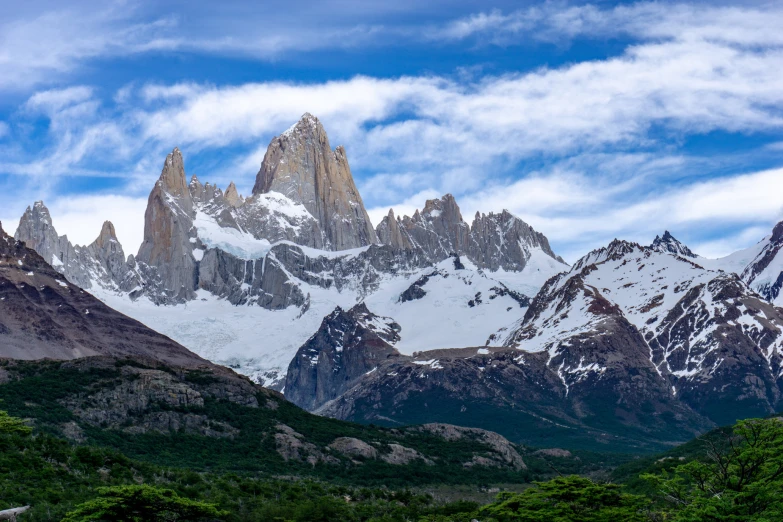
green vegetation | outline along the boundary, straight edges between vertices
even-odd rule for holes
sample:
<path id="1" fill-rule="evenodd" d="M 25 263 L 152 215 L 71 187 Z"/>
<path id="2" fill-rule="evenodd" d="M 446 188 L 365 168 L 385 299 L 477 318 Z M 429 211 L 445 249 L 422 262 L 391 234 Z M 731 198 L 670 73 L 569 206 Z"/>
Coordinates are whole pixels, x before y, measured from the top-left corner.
<path id="1" fill-rule="evenodd" d="M 496 502 L 482 508 L 479 514 L 493 518 L 501 522 L 534 522 L 546 520 L 554 520 L 594 522 L 615 522 L 621 520 L 625 522 L 637 522 L 647 520 L 646 511 L 649 501 L 644 497 L 623 493 L 619 485 L 596 483 L 588 479 L 576 476 L 556 478 L 550 481 L 536 484 L 536 486 L 518 494 L 500 494 Z"/>
<path id="2" fill-rule="evenodd" d="M 778 419 L 754 419 L 716 430 L 661 455 L 631 459 L 617 454 L 559 450 L 542 452 L 521 448 L 527 469 L 519 471 L 485 466 L 463 467 L 470 457 L 487 449 L 479 440 L 467 437 L 449 442 L 425 430 L 381 428 L 316 417 L 278 399 L 272 407 L 253 408 L 205 396 L 204 406 L 185 408 L 154 404 L 122 426 L 139 426 L 142 415 L 169 411 L 206 417 L 215 429 L 227 424 L 239 431 L 233 438 L 216 438 L 181 431 L 173 433 L 135 433 L 85 422 L 72 412 L 104 402 L 90 402 L 104 390 L 125 389 L 137 375 L 124 366 L 142 367 L 138 363 L 122 361 L 100 368 L 79 368 L 60 362 L 14 363 L 9 381 L 0 386 L 0 430 L 0 510 L 29 504 L 33 508 L 19 519 L 33 521 L 130 520 L 179 520 L 266 521 L 431 522 L 600 521 L 783 521 L 783 423 Z M 355 462 L 326 448 L 336 437 L 354 437 L 370 443 L 383 453 L 390 443 L 401 443 L 435 460 L 435 466 L 419 460 L 402 467 L 371 459 Z M 284 460 L 274 444 L 280 423 L 302 435 L 304 440 L 331 458 L 331 464 Z M 193 386 L 213 386 L 214 376 L 201 372 L 179 373 L 159 368 Z M 500 491 L 496 499 L 482 506 L 491 496 L 452 495 L 467 488 L 471 491 Z M 424 491 L 445 490 L 450 502 L 441 501 Z M 269 399 L 262 390 L 256 398 L 264 405 Z M 490 488 L 504 483 L 512 492 Z M 163 514 L 156 519 L 144 509 Z"/>
<path id="3" fill-rule="evenodd" d="M 186 520 L 190 521 L 211 520 L 227 516 L 228 512 L 219 511 L 214 505 L 180 497 L 177 493 L 169 489 L 156 488 L 148 485 L 123 486 L 98 488 L 98 497 L 82 504 L 65 516 L 62 522 L 114 521 L 143 522 L 164 522 Z"/>
<path id="4" fill-rule="evenodd" d="M 11 416 L 5 411 L 0 411 L 0 434 L 17 434 L 26 435 L 32 433 L 32 428 L 26 425 L 23 420 Z"/>
<path id="5" fill-rule="evenodd" d="M 124 367 L 148 368 L 137 361 L 122 360 L 107 368 L 78 368 L 68 363 L 52 361 L 14 362 L 11 370 L 20 377 L 0 386 L 0 404 L 14 416 L 33 419 L 37 432 L 64 438 L 64 427 L 69 423 L 77 425 L 86 444 L 113 449 L 132 459 L 175 468 L 187 468 L 203 472 L 227 471 L 252 474 L 289 475 L 327 480 L 339 484 L 399 488 L 438 484 L 471 484 L 526 483 L 547 478 L 554 472 L 545 459 L 530 457 L 527 470 L 515 471 L 507 468 L 475 467 L 467 474 L 462 464 L 487 448 L 479 442 L 467 437 L 457 441 L 449 441 L 423 430 L 399 430 L 358 424 L 312 415 L 285 401 L 278 401 L 275 408 L 253 408 L 205 396 L 204 407 L 174 407 L 153 403 L 145 412 L 166 410 L 207 416 L 212 423 L 225 423 L 239 430 L 239 434 L 231 438 L 213 438 L 183 431 L 172 433 L 133 433 L 104 426 L 84 423 L 66 406 L 73 398 L 83 406 L 90 406 L 89 399 L 80 399 L 127 382 L 135 376 L 123 371 Z M 366 460 L 361 466 L 351 465 L 350 460 L 334 454 L 343 464 L 337 472 L 332 465 L 284 460 L 276 450 L 274 435 L 278 424 L 283 424 L 302 434 L 307 441 L 322 449 L 339 437 L 354 437 L 386 448 L 389 443 L 398 443 L 437 458 L 435 466 L 420 461 L 409 464 L 403 475 L 398 467 L 379 460 Z M 573 459 L 557 463 L 557 470 L 567 473 L 591 472 L 601 467 L 602 455 L 581 452 L 582 460 Z M 184 376 L 184 381 L 190 384 L 207 386 L 216 382 L 214 377 L 202 371 L 189 371 Z M 142 414 L 128 420 L 128 425 L 136 424 Z M 262 405 L 268 400 L 261 392 L 257 398 Z M 156 369 L 177 373 L 159 365 Z"/>
<path id="6" fill-rule="evenodd" d="M 689 454 L 687 459 L 659 457 L 649 473 L 641 473 L 652 489 L 649 495 L 632 494 L 627 487 L 571 475 L 539 483 L 519 493 L 501 492 L 495 501 L 483 506 L 466 500 L 439 505 L 431 496 L 402 489 L 351 486 L 306 479 L 284 479 L 262 475 L 227 472 L 199 472 L 134 460 L 108 448 L 74 445 L 45 433 L 31 434 L 22 421 L 0 411 L 0 466 L 0 509 L 29 504 L 33 506 L 24 521 L 151 520 L 298 521 L 370 521 L 467 522 L 474 519 L 484 522 L 575 521 L 579 522 L 664 520 L 675 522 L 708 521 L 770 521 L 783 519 L 783 422 L 777 419 L 756 419 L 740 422 L 732 429 L 717 430 L 673 452 Z M 674 462 L 670 468 L 655 472 L 657 465 Z M 161 519 L 143 512 L 153 508 Z"/>
<path id="7" fill-rule="evenodd" d="M 670 473 L 648 474 L 643 477 L 651 482 L 662 497 L 671 506 L 666 510 L 678 521 L 760 521 L 783 520 L 783 423 L 778 419 L 752 419 L 738 422 L 730 436 L 717 440 L 706 439 L 706 451 L 703 457 L 678 466 Z"/>

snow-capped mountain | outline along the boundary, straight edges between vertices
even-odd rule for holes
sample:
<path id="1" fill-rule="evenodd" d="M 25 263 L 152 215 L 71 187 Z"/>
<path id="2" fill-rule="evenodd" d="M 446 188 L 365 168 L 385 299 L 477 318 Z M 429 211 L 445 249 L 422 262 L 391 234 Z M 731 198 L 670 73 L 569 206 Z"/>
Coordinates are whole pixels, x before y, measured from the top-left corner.
<path id="1" fill-rule="evenodd" d="M 783 306 L 783 295 L 781 291 L 783 284 L 783 221 L 774 227 L 772 234 L 750 249 L 742 252 L 748 254 L 755 254 L 752 260 L 741 273 L 743 280 L 755 290 L 766 298 L 779 306 Z"/>
<path id="2" fill-rule="evenodd" d="M 766 413 L 774 411 L 780 400 L 783 346 L 783 310 L 775 307 L 750 289 L 737 274 L 706 269 L 687 258 L 616 240 L 606 248 L 595 251 L 580 260 L 567 272 L 554 277 L 541 290 L 518 325 L 503 340 L 503 345 L 530 352 L 544 351 L 567 387 L 579 386 L 593 379 L 601 380 L 606 368 L 606 354 L 594 349 L 598 339 L 612 337 L 618 329 L 635 331 L 639 334 L 631 345 L 615 346 L 607 353 L 621 359 L 628 348 L 649 355 L 643 366 L 653 370 L 647 376 L 671 385 L 671 393 L 701 413 L 718 421 L 721 414 L 732 410 L 730 404 L 740 397 L 745 401 L 743 408 Z"/>
<path id="3" fill-rule="evenodd" d="M 188 181 L 181 152 L 176 148 L 166 157 L 160 177 L 150 193 L 144 224 L 144 241 L 137 255 L 126 259 L 109 223 L 97 241 L 88 247 L 71 246 L 67 239 L 57 235 L 46 207 L 39 201 L 25 213 L 16 235 L 61 269 L 67 279 L 91 291 L 112 306 L 162 332 L 206 358 L 229 365 L 269 386 L 282 387 L 285 373 L 298 348 L 317 331 L 322 319 L 338 307 L 347 310 L 364 301 L 373 313 L 393 317 L 401 327 L 398 349 L 404 352 L 479 344 L 492 332 L 515 321 L 521 314 L 520 303 L 526 303 L 549 277 L 568 267 L 551 249 L 546 238 L 509 212 L 476 216 L 472 227 L 465 222 L 452 195 L 427 202 L 424 209 L 411 217 L 393 218 L 393 211 L 373 230 L 349 169 L 345 148 L 332 150 L 320 120 L 306 113 L 292 128 L 272 140 L 249 197 L 239 195 L 233 182 L 225 191 L 194 176 Z"/>
<path id="4" fill-rule="evenodd" d="M 289 367 L 289 375 L 304 372 L 320 380 L 320 401 L 306 405 L 324 414 L 363 422 L 407 423 L 428 420 L 489 427 L 518 440 L 535 443 L 542 434 L 571 444 L 612 443 L 640 447 L 683 440 L 692 429 L 733 422 L 736 418 L 773 413 L 780 407 L 783 388 L 783 312 L 755 292 L 737 274 L 700 266 L 693 258 L 682 256 L 687 246 L 674 251 L 614 240 L 609 246 L 589 253 L 567 271 L 552 277 L 524 310 L 524 317 L 490 336 L 485 347 L 406 354 L 394 349 L 394 341 L 374 345 L 373 365 L 360 375 L 352 374 L 349 390 L 328 397 L 322 390 L 340 390 L 340 375 L 318 370 L 332 365 L 330 353 L 310 341 L 307 355 L 302 350 Z M 669 244 L 680 244 L 668 233 Z"/>
<path id="5" fill-rule="evenodd" d="M 318 119 L 308 114 L 269 145 L 251 195 L 241 196 L 232 182 L 224 191 L 193 176 L 188 180 L 181 151 L 171 151 L 149 196 L 142 248 L 127 259 L 108 221 L 93 244 L 77 247 L 56 232 L 47 208 L 40 201 L 26 210 L 16 234 L 73 284 L 88 289 L 107 304 L 166 335 L 209 360 L 230 366 L 268 386 L 284 390 L 288 399 L 312 411 L 346 419 L 392 424 L 440 421 L 491 429 L 521 441 L 539 445 L 546 438 L 587 446 L 605 444 L 651 448 L 687 439 L 707 428 L 750 415 L 765 415 L 780 407 L 783 371 L 783 309 L 777 308 L 783 277 L 783 223 L 756 246 L 716 261 L 700 257 L 666 231 L 647 247 L 618 240 L 588 254 L 570 267 L 553 252 L 546 237 L 507 211 L 477 215 L 467 224 L 453 195 L 431 200 L 411 217 L 390 213 L 373 229 L 351 174 L 344 148 L 332 149 Z"/>

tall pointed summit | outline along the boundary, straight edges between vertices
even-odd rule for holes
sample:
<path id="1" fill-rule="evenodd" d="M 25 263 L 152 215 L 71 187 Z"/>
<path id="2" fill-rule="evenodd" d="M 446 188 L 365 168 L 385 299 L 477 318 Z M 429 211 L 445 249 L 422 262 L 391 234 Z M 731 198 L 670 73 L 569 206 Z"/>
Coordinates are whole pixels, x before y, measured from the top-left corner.
<path id="1" fill-rule="evenodd" d="M 309 113 L 305 113 L 299 122 L 271 142 L 265 155 L 253 189 L 253 195 L 277 192 L 304 206 L 318 221 L 329 245 L 336 251 L 364 246 L 377 242 L 377 237 L 352 176 L 344 147 L 332 150 L 325 130 L 320 121 Z"/>
<path id="2" fill-rule="evenodd" d="M 193 200 L 186 179 L 182 154 L 178 148 L 174 148 L 165 161 L 160 177 L 150 194 L 145 214 L 144 239 L 138 253 L 137 260 L 147 265 L 157 267 L 158 273 L 168 293 L 178 299 L 188 299 L 193 297 L 197 280 L 197 270 L 196 261 L 193 255 L 193 246 L 190 241 L 195 214 Z"/>

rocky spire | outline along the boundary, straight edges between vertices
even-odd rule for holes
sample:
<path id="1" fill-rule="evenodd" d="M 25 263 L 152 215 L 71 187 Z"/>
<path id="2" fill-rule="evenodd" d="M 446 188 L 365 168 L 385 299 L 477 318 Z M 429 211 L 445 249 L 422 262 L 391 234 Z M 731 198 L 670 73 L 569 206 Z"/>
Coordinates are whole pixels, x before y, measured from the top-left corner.
<path id="1" fill-rule="evenodd" d="M 487 215 L 477 212 L 471 227 L 464 221 L 459 207 L 453 195 L 447 194 L 441 198 L 428 200 L 421 211 L 416 210 L 412 217 L 395 218 L 393 212 L 383 218 L 376 231 L 379 241 L 396 249 L 416 250 L 431 262 L 439 262 L 454 254 L 465 255 L 479 267 L 494 270 L 522 271 L 535 250 L 538 249 L 558 263 L 565 265 L 564 261 L 553 252 L 546 237 L 506 210 L 498 214 L 492 213 Z"/>
<path id="2" fill-rule="evenodd" d="M 318 119 L 306 112 L 299 122 L 271 142 L 265 155 L 253 189 L 253 195 L 271 192 L 277 192 L 304 206 L 317 220 L 332 250 L 341 250 L 368 245 L 377 242 L 375 233 L 351 174 L 344 148 L 340 147 L 333 151 L 324 128 Z"/>
<path id="3" fill-rule="evenodd" d="M 410 236 L 410 243 L 424 250 L 431 259 L 436 262 L 445 259 L 454 253 L 464 253 L 468 245 L 470 229 L 463 219 L 459 208 L 452 194 L 446 194 L 441 198 L 426 201 L 424 209 L 420 212 L 416 211 L 412 218 L 406 216 L 402 219 L 401 226 L 402 234 Z"/>
<path id="4" fill-rule="evenodd" d="M 117 238 L 114 226 L 110 221 L 105 221 L 102 226 L 101 232 L 94 242 L 87 247 L 87 253 L 96 263 L 102 267 L 108 277 L 107 280 L 113 282 L 118 286 L 122 287 L 124 283 L 130 285 L 131 288 L 136 285 L 126 281 L 128 278 L 133 276 L 126 261 L 124 252 L 122 246 Z"/>
<path id="5" fill-rule="evenodd" d="M 182 197 L 189 193 L 188 186 L 185 174 L 183 157 L 179 149 L 176 146 L 171 153 L 166 158 L 159 182 L 170 195 L 178 197 Z"/>
<path id="6" fill-rule="evenodd" d="M 114 227 L 110 221 L 105 221 L 98 237 L 91 245 L 85 247 L 72 244 L 65 235 L 58 237 L 48 210 L 41 200 L 27 209 L 21 219 L 15 238 L 24 242 L 71 282 L 85 289 L 93 288 L 96 284 L 100 287 L 112 289 L 129 289 L 137 286 L 136 275 L 129 270 L 122 247 L 117 239 Z"/>
<path id="7" fill-rule="evenodd" d="M 393 209 L 390 209 L 388 214 L 382 220 L 376 229 L 376 232 L 379 242 L 390 246 L 396 250 L 411 249 L 411 243 L 407 236 L 403 234 L 398 219 L 395 217 Z"/>
<path id="8" fill-rule="evenodd" d="M 667 231 L 664 232 L 663 237 L 657 235 L 650 247 L 651 248 L 656 251 L 666 253 L 670 253 L 686 257 L 694 258 L 699 257 L 685 245 L 678 240 Z"/>
<path id="9" fill-rule="evenodd" d="M 101 231 L 98 237 L 94 243 L 98 248 L 104 248 L 108 246 L 110 242 L 118 242 L 114 226 L 110 221 L 104 221 Z"/>
<path id="10" fill-rule="evenodd" d="M 193 199 L 187 185 L 183 159 L 179 149 L 175 148 L 166 158 L 160 177 L 150 194 L 145 215 L 144 238 L 136 259 L 139 262 L 156 268 L 162 284 L 171 297 L 177 299 L 191 299 L 194 295 L 197 278 L 197 263 L 193 255 L 193 245 L 190 240 L 196 234 L 193 230 L 193 220 L 195 216 Z"/>
<path id="11" fill-rule="evenodd" d="M 235 208 L 241 205 L 242 201 L 235 185 L 233 181 L 231 181 L 226 190 L 224 196 L 225 199 L 228 204 Z"/>
<path id="12" fill-rule="evenodd" d="M 565 265 L 564 261 L 552 251 L 547 238 L 522 220 L 504 209 L 501 213 L 476 214 L 470 232 L 471 241 L 467 251 L 468 256 L 478 265 L 494 271 L 500 269 L 511 271 L 522 271 L 531 257 L 533 249 L 539 249 L 552 258 Z"/>
<path id="13" fill-rule="evenodd" d="M 28 207 L 21 218 L 15 235 L 16 239 L 24 242 L 30 248 L 34 250 L 56 269 L 60 271 L 74 282 L 85 288 L 90 288 L 89 280 L 84 278 L 77 268 L 79 264 L 76 250 L 65 235 L 59 236 L 54 226 L 48 209 L 42 201 L 36 201 L 32 207 Z"/>

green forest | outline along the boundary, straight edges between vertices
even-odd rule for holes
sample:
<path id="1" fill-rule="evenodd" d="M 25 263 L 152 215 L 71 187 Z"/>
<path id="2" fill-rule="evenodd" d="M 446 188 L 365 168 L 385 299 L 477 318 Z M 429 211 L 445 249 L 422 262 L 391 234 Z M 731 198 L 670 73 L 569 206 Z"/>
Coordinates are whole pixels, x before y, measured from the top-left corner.
<path id="1" fill-rule="evenodd" d="M 444 502 L 421 490 L 368 485 L 330 482 L 326 479 L 237 472 L 195 470 L 129 458 L 118 451 L 94 445 L 77 445 L 50 434 L 35 432 L 25 421 L 2 411 L 0 419 L 0 509 L 31 505 L 19 520 L 109 521 L 175 520 L 268 521 L 390 521 L 444 522 L 581 521 L 770 521 L 783 519 L 783 422 L 776 418 L 744 420 L 729 428 L 718 429 L 662 455 L 638 459 L 617 467 L 605 481 L 565 473 L 544 481 L 533 481 L 516 491 L 502 491 L 489 503 L 463 500 Z"/>

